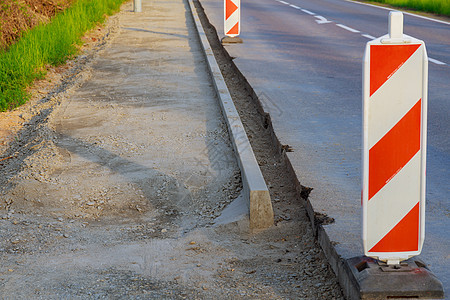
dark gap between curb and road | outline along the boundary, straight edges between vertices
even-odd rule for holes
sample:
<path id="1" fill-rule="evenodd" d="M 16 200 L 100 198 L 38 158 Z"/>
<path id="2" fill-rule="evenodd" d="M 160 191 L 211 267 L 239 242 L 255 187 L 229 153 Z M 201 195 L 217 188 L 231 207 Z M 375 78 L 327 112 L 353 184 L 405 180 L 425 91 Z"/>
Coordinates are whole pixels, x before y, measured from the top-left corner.
<path id="1" fill-rule="evenodd" d="M 311 222 L 315 235 L 320 239 L 320 232 L 321 224 L 328 224 L 335 221 L 323 214 L 313 212 L 312 208 L 308 201 L 309 194 L 312 190 L 312 188 L 301 185 L 287 156 L 286 152 L 292 151 L 289 145 L 284 145 L 280 143 L 274 131 L 269 113 L 265 112 L 261 103 L 255 92 L 246 79 L 233 62 L 233 59 L 224 48 L 218 38 L 216 30 L 209 22 L 199 1 L 192 1 L 195 7 L 201 21 L 202 25 L 228 87 L 252 146 L 264 177 L 272 193 L 278 188 L 280 192 L 291 193 L 293 198 L 297 201 L 305 208 L 304 212 Z M 271 173 L 276 173 L 282 175 L 282 181 L 290 184 L 287 186 L 281 184 L 281 186 L 272 185 L 271 181 L 276 180 Z M 284 218 L 277 213 L 276 197 L 273 197 L 275 216 L 275 224 Z M 322 246 L 326 253 L 329 248 Z M 241 94 L 244 89 L 245 95 Z"/>
<path id="2" fill-rule="evenodd" d="M 248 203 L 249 211 L 249 224 L 252 231 L 256 231 L 266 229 L 270 227 L 274 224 L 274 215 L 270 193 L 262 174 L 251 145 L 247 133 L 242 122 L 224 78 L 217 62 L 198 15 L 195 10 L 193 1 L 189 0 L 188 2 L 200 40 L 200 44 L 204 52 L 207 64 L 219 102 L 223 116 L 225 120 L 239 167 L 241 171 L 244 197 Z"/>
<path id="3" fill-rule="evenodd" d="M 266 177 L 264 166 L 267 158 L 273 158 L 284 166 L 278 168 L 279 171 L 284 173 L 286 181 L 292 183 L 296 197 L 308 210 L 308 197 L 313 188 L 301 185 L 296 176 L 286 153 L 292 151 L 289 145 L 284 145 L 280 143 L 273 129 L 271 118 L 269 113 L 265 112 L 261 103 L 255 92 L 246 79 L 232 61 L 233 59 L 223 47 L 219 40 L 215 29 L 209 22 L 199 1 L 193 1 L 198 13 L 208 39 L 228 87 L 250 141 L 263 174 Z M 334 220 L 325 215 L 319 214 L 312 215 L 307 213 L 313 225 L 313 229 L 317 235 L 318 227 L 323 223 L 328 224 Z M 238 86 L 246 92 L 245 99 L 240 98 L 238 94 L 241 92 Z M 261 148 L 261 144 L 268 147 Z M 272 188 L 271 184 L 267 184 Z"/>
<path id="4" fill-rule="evenodd" d="M 209 21 L 199 0 L 193 0 L 196 11 L 201 21 L 203 27 L 201 30 L 205 32 L 216 59 L 240 116 L 246 132 L 253 147 L 257 161 L 272 193 L 274 187 L 269 182 L 274 179 L 269 169 L 265 165 L 267 158 L 271 157 L 278 162 L 274 167 L 279 174 L 283 174 L 285 184 L 289 182 L 293 198 L 300 202 L 303 207 L 313 229 L 314 234 L 330 265 L 337 277 L 346 298 L 353 299 L 373 299 L 374 295 L 378 299 L 385 299 L 390 295 L 383 295 L 383 286 L 377 287 L 382 289 L 370 295 L 370 288 L 366 290 L 361 286 L 368 283 L 361 279 L 362 274 L 355 274 L 354 267 L 351 262 L 341 258 L 323 225 L 334 223 L 334 219 L 322 213 L 315 212 L 308 198 L 313 188 L 301 185 L 296 175 L 293 167 L 286 153 L 292 151 L 289 145 L 283 145 L 275 134 L 270 115 L 264 109 L 262 103 L 254 90 L 245 77 L 235 65 L 233 59 L 222 45 L 218 37 L 217 31 Z M 439 282 L 431 272 L 423 264 L 422 268 L 418 263 L 419 268 L 427 274 L 430 286 L 437 288 L 431 292 L 419 293 L 421 299 L 434 298 L 441 298 L 442 286 L 438 286 Z M 394 295 L 394 298 L 398 297 L 402 298 L 414 289 L 409 283 L 405 289 L 399 289 L 399 294 Z M 277 208 L 274 202 L 275 222 L 279 219 L 279 212 L 282 208 Z M 382 276 L 384 281 L 393 279 L 393 276 Z M 238 94 L 243 90 L 248 94 L 243 97 Z M 358 261 L 366 258 L 358 257 Z M 384 274 L 374 274 L 379 276 Z M 411 282 L 415 282 L 414 277 Z M 373 272 L 373 269 L 368 271 Z"/>

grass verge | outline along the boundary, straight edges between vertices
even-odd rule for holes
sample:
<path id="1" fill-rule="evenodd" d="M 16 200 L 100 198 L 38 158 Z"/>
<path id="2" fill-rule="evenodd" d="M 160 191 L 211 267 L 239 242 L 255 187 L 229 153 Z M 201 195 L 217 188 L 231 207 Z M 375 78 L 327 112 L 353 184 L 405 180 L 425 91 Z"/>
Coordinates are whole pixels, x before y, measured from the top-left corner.
<path id="1" fill-rule="evenodd" d="M 371 0 L 374 2 L 382 3 L 391 5 L 391 6 L 411 9 L 426 12 L 432 13 L 436 14 L 450 17 L 450 0 Z"/>
<path id="2" fill-rule="evenodd" d="M 30 98 L 25 89 L 36 79 L 42 78 L 45 74 L 45 65 L 60 65 L 77 52 L 77 44 L 81 43 L 81 38 L 85 32 L 104 21 L 105 17 L 118 11 L 121 4 L 127 0 L 78 0 L 69 8 L 54 17 L 50 23 L 37 26 L 25 33 L 20 40 L 10 46 L 8 50 L 0 52 L 0 111 L 5 111 L 24 104 Z"/>

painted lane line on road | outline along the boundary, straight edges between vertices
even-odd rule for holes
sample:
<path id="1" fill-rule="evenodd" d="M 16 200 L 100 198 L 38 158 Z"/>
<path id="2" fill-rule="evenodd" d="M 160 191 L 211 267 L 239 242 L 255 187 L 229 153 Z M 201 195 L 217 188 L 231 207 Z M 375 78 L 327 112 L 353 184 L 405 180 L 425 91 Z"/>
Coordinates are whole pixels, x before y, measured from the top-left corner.
<path id="1" fill-rule="evenodd" d="M 333 22 L 326 19 L 326 18 L 322 16 L 316 15 L 317 16 L 313 16 L 318 19 L 320 19 L 315 21 L 319 24 L 324 24 L 331 23 Z"/>
<path id="2" fill-rule="evenodd" d="M 404 14 L 416 17 L 423 19 L 440 23 L 448 25 L 450 25 L 450 22 L 448 22 L 419 15 L 416 14 L 403 11 L 399 8 L 394 9 L 376 5 L 365 3 L 360 2 L 351 0 L 344 0 L 351 3 L 353 3 L 373 7 L 390 11 L 400 11 Z"/>
<path id="3" fill-rule="evenodd" d="M 314 15 L 316 14 L 312 12 L 305 9 L 301 9 L 302 11 L 310 15 Z"/>
<path id="4" fill-rule="evenodd" d="M 346 26 L 342 24 L 336 24 L 336 26 L 338 26 L 348 31 L 355 33 L 358 33 L 361 32 L 357 30 Z"/>
<path id="5" fill-rule="evenodd" d="M 313 16 L 319 20 L 315 21 L 319 24 L 324 24 L 331 23 L 334 21 L 330 21 L 325 18 L 325 17 L 318 15 L 315 14 L 315 13 L 305 9 L 301 9 L 301 8 L 297 6 L 281 0 L 274 0 L 276 1 L 294 8 L 297 9 L 301 10 L 306 13 Z M 336 26 L 337 26 L 353 33 L 360 33 L 360 31 L 344 25 L 342 24 L 336 24 Z M 438 60 L 432 58 L 428 58 L 430 62 L 434 63 L 438 65 L 447 65 L 447 64 Z M 376 39 L 376 38 L 368 34 L 361 34 L 362 36 L 367 38 L 371 40 Z M 346 1 L 356 3 L 356 2 L 350 0 L 346 0 Z"/>
<path id="6" fill-rule="evenodd" d="M 430 57 L 428 57 L 428 60 L 433 63 L 439 65 L 447 65 L 447 63 L 434 59 Z M 362 34 L 362 36 L 367 38 L 371 40 L 377 39 L 376 38 L 368 34 Z"/>
<path id="7" fill-rule="evenodd" d="M 447 65 L 447 64 L 438 60 L 428 57 L 428 60 L 433 63 L 439 65 Z"/>
<path id="8" fill-rule="evenodd" d="M 368 34 L 362 34 L 362 36 L 367 38 L 371 40 L 376 39 L 376 38 Z"/>

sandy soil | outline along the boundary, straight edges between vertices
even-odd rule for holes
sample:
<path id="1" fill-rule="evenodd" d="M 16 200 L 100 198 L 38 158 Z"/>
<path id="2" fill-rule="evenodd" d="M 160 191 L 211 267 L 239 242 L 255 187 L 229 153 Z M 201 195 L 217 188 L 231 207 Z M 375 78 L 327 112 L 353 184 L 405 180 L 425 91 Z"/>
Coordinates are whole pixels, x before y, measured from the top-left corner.
<path id="1" fill-rule="evenodd" d="M 126 4 L 118 15 L 110 18 L 106 28 L 96 31 L 95 43 L 74 61 L 59 69 L 34 88 L 36 97 L 26 105 L 1 117 L 2 124 L 0 174 L 0 293 L 4 298 L 27 299 L 71 298 L 264 299 L 342 299 L 342 293 L 315 239 L 303 206 L 296 194 L 278 151 L 272 147 L 270 136 L 251 104 L 248 91 L 235 82 L 233 96 L 249 103 L 246 124 L 250 135 L 263 137 L 252 142 L 272 194 L 276 219 L 276 225 L 261 233 L 249 233 L 246 205 L 239 196 L 242 188 L 239 172 L 191 18 L 182 0 L 164 1 L 152 0 L 144 4 L 144 14 L 131 13 L 131 3 Z"/>

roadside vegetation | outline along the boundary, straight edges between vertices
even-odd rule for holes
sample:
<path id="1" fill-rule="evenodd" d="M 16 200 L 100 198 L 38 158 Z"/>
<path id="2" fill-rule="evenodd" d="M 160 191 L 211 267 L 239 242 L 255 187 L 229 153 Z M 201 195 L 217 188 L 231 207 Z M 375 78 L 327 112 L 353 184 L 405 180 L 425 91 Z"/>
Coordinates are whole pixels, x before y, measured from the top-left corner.
<path id="1" fill-rule="evenodd" d="M 22 33 L 39 24 L 46 23 L 55 15 L 70 6 L 70 5 L 74 0 L 4 0 L 0 0 L 0 49 L 5 49 L 20 37 Z"/>
<path id="2" fill-rule="evenodd" d="M 0 0 L 0 31 L 2 35 L 0 42 L 0 111 L 5 111 L 16 107 L 26 102 L 29 96 L 25 90 L 36 79 L 44 78 L 47 65 L 56 66 L 62 64 L 69 58 L 78 52 L 77 45 L 81 44 L 81 38 L 85 32 L 93 28 L 104 20 L 106 16 L 110 15 L 119 10 L 120 6 L 125 0 L 59 0 L 51 2 L 31 0 L 22 1 L 14 0 Z"/>
<path id="3" fill-rule="evenodd" d="M 450 0 L 373 0 L 371 1 L 386 4 L 396 7 L 405 8 L 426 12 L 432 13 L 436 14 L 450 17 Z"/>

